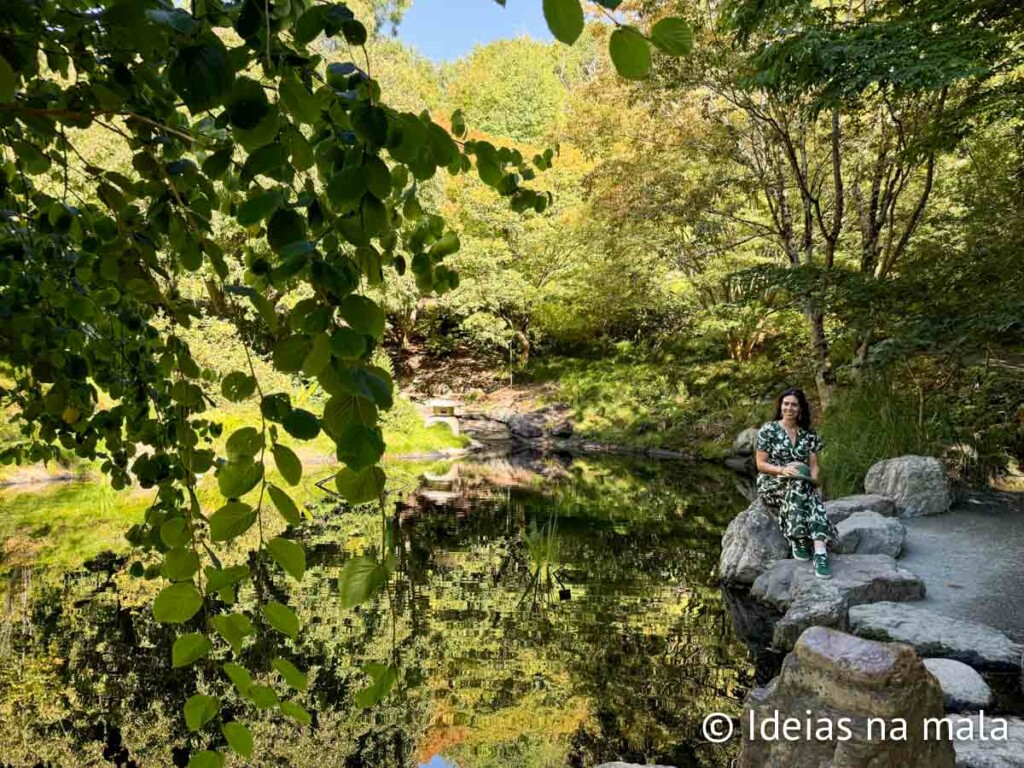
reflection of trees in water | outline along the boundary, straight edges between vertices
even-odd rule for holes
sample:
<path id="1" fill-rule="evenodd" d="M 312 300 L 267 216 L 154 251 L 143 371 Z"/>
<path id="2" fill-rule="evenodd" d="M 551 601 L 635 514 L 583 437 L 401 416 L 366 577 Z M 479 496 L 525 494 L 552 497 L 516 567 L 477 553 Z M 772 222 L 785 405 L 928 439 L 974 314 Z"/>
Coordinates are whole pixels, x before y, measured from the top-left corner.
<path id="1" fill-rule="evenodd" d="M 288 599 L 306 621 L 299 645 L 289 654 L 311 672 L 311 688 L 302 703 L 316 715 L 312 729 L 268 717 L 256 720 L 257 765 L 321 766 L 326 755 L 346 768 L 414 766 L 441 751 L 461 767 L 591 765 L 598 759 L 649 758 L 681 766 L 725 766 L 727 753 L 699 747 L 696 729 L 705 713 L 730 708 L 747 675 L 744 651 L 734 639 L 712 579 L 722 527 L 739 504 L 728 475 L 682 465 L 626 470 L 618 463 L 594 461 L 561 468 L 571 476 L 541 485 L 516 471 L 514 484 L 497 487 L 487 480 L 489 469 L 463 468 L 460 478 L 470 490 L 449 506 L 414 501 L 403 505 L 391 522 L 399 568 L 387 598 L 344 612 L 339 609 L 336 582 L 340 568 L 355 553 L 383 554 L 378 513 L 359 510 L 331 514 L 308 527 L 309 571 Z M 120 591 L 100 592 L 76 608 L 75 601 L 95 591 L 96 576 L 35 591 L 30 631 L 9 629 L 21 653 L 20 673 L 0 672 L 0 706 L 16 727 L 0 733 L 0 752 L 22 761 L 48 757 L 63 765 L 110 765 L 103 758 L 133 759 L 143 766 L 172 764 L 172 747 L 190 743 L 176 714 L 196 684 L 194 674 L 168 668 L 166 661 L 173 635 L 123 603 Z M 396 689 L 372 711 L 355 708 L 351 697 L 368 682 L 359 665 L 396 659 L 402 672 Z M 543 564 L 554 565 L 572 595 L 521 601 Z M 248 645 L 246 662 L 257 669 L 279 652 L 273 632 Z M 199 679 L 200 690 L 222 686 L 220 679 Z M 113 751 L 110 733 L 124 740 Z M 228 709 L 242 703 L 228 695 Z"/>

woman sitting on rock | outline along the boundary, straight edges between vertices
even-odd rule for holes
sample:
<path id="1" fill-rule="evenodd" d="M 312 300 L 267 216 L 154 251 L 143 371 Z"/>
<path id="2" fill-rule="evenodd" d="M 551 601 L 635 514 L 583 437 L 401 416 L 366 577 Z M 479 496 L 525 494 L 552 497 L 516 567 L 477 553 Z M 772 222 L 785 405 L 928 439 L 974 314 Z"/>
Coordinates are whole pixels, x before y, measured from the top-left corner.
<path id="1" fill-rule="evenodd" d="M 817 488 L 819 471 L 818 454 L 821 448 L 821 439 L 810 427 L 810 410 L 803 390 L 792 388 L 782 393 L 778 400 L 774 420 L 764 424 L 758 432 L 756 458 L 758 492 L 763 504 L 778 509 L 780 526 L 783 534 L 791 546 L 794 559 L 811 561 L 813 541 L 813 566 L 816 576 L 827 579 L 832 576 L 826 547 L 838 539 L 837 531 L 827 516 Z"/>

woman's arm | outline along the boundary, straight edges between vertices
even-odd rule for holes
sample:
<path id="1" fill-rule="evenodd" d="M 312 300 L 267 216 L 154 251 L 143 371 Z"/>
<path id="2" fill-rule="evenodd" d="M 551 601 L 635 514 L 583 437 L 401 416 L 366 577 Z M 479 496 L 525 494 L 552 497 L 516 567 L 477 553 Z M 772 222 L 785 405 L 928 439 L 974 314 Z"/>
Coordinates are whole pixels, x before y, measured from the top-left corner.
<path id="1" fill-rule="evenodd" d="M 789 466 L 780 466 L 770 463 L 767 452 L 762 450 L 757 450 L 755 454 L 756 467 L 759 472 L 768 475 L 795 477 L 800 474 L 795 467 Z"/>
<path id="2" fill-rule="evenodd" d="M 819 485 L 819 472 L 820 470 L 817 453 L 812 451 L 809 458 L 808 465 L 810 469 L 810 482 L 816 486 Z"/>

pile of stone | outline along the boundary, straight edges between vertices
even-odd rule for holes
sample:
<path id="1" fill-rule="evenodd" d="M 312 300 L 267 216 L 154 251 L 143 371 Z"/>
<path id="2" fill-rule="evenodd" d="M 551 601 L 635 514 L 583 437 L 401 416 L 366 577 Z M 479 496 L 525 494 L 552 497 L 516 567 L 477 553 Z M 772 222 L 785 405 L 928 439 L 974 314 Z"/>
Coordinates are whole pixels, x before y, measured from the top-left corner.
<path id="1" fill-rule="evenodd" d="M 852 739 L 825 743 L 815 739 L 792 742 L 745 738 L 739 765 L 753 766 L 823 765 L 844 766 L 956 766 L 960 768 L 1024 768 L 1024 721 L 1009 717 L 1007 740 L 981 739 L 970 735 L 971 726 L 984 727 L 982 710 L 993 705 L 992 692 L 979 672 L 1020 672 L 1024 647 L 992 627 L 943 615 L 921 604 L 927 585 L 898 562 L 907 533 L 900 519 L 947 512 L 951 499 L 941 463 L 932 457 L 905 456 L 875 464 L 865 477 L 865 494 L 827 501 L 826 511 L 839 533 L 831 580 L 818 580 L 806 563 L 792 560 L 773 511 L 756 500 L 733 520 L 724 536 L 718 576 L 730 590 L 730 605 L 747 603 L 740 615 L 753 615 L 752 605 L 774 612 L 770 642 L 777 651 L 789 651 L 780 676 L 748 697 L 743 715 L 758 718 L 774 711 L 847 713 L 862 730 L 864 718 L 903 710 L 909 719 L 943 715 L 959 718 L 950 739 L 923 743 L 920 733 L 910 733 L 905 741 L 870 742 L 856 727 Z"/>

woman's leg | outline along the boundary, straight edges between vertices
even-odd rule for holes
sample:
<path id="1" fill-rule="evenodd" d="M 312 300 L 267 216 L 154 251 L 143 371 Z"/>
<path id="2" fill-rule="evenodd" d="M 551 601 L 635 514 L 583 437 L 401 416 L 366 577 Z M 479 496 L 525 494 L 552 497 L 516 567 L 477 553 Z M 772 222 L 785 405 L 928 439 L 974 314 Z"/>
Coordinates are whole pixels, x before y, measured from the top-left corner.
<path id="1" fill-rule="evenodd" d="M 790 528 L 797 534 L 814 542 L 815 553 L 824 553 L 827 546 L 834 545 L 838 538 L 838 534 L 833 524 L 828 518 L 824 507 L 813 485 L 804 481 L 794 481 L 787 490 L 783 508 L 790 519 Z"/>
<path id="2" fill-rule="evenodd" d="M 788 507 L 787 500 L 792 482 L 773 476 L 763 476 L 759 479 L 758 486 L 759 496 L 764 504 L 775 509 L 778 516 L 780 530 L 791 546 L 803 548 L 808 546 L 810 538 L 805 530 L 798 526 L 794 527 L 793 516 Z"/>

